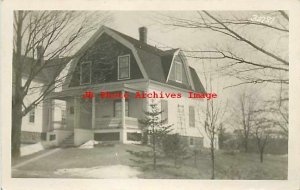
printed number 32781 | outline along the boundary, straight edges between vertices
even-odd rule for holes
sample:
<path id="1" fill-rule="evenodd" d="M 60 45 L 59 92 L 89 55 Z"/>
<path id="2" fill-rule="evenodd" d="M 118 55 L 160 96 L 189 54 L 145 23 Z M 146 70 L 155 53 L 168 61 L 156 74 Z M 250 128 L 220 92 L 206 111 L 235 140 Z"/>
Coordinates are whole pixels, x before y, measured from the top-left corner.
<path id="1" fill-rule="evenodd" d="M 252 15 L 251 19 L 249 19 L 253 22 L 257 22 L 271 24 L 275 19 L 274 17 L 266 16 Z"/>

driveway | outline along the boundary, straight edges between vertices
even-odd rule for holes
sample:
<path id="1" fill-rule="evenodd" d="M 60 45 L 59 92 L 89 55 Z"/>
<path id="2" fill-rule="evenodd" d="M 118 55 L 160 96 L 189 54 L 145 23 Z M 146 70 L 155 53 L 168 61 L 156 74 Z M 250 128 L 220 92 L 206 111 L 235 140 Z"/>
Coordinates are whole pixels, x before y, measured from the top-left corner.
<path id="1" fill-rule="evenodd" d="M 41 155 L 32 158 L 16 165 L 12 169 L 12 177 L 20 177 L 24 178 L 28 177 L 41 178 L 49 177 L 58 178 L 130 178 L 136 178 L 141 172 L 136 168 L 131 167 L 132 163 L 132 156 L 126 151 L 129 150 L 136 151 L 140 150 L 143 151 L 148 148 L 137 145 L 129 145 L 115 144 L 117 145 L 105 146 L 99 146 L 89 149 L 75 148 L 57 149 L 47 150 L 47 152 Z"/>

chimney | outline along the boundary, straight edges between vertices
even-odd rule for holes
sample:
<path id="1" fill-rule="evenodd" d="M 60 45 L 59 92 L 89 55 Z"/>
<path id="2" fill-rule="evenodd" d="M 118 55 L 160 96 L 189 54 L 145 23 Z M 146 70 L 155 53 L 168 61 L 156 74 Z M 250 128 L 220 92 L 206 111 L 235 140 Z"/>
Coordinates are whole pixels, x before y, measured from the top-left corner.
<path id="1" fill-rule="evenodd" d="M 37 46 L 36 51 L 37 49 L 37 60 L 40 61 L 41 64 L 45 63 L 44 62 L 44 47 L 42 46 Z"/>
<path id="2" fill-rule="evenodd" d="M 139 40 L 142 42 L 147 43 L 147 28 L 145 27 L 140 27 L 139 30 Z"/>

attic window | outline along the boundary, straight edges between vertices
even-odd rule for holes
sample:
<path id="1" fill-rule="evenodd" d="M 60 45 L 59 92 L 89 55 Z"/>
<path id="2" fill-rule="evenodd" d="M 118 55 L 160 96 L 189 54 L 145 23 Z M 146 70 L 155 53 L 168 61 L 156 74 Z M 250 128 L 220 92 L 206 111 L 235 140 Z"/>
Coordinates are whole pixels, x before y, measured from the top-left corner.
<path id="1" fill-rule="evenodd" d="M 123 56 L 119 56 L 118 59 L 118 80 L 129 79 L 130 77 L 130 55 L 125 55 Z"/>
<path id="2" fill-rule="evenodd" d="M 175 81 L 178 82 L 182 83 L 182 63 L 180 62 L 175 62 Z"/>
<path id="3" fill-rule="evenodd" d="M 81 85 L 86 84 L 90 84 L 91 82 L 91 62 L 89 61 L 87 62 L 83 62 L 81 63 L 80 72 L 80 83 Z"/>

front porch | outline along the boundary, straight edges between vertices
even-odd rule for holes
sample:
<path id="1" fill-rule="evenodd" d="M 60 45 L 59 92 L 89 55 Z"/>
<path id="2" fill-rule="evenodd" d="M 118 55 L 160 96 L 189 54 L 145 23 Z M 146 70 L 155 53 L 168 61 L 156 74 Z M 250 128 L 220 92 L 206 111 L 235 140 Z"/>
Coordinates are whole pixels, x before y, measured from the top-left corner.
<path id="1" fill-rule="evenodd" d="M 74 140 L 74 145 L 77 146 L 82 144 L 90 140 L 95 140 L 101 142 L 118 142 L 126 144 L 131 143 L 141 143 L 142 134 L 141 125 L 138 120 L 143 118 L 143 111 L 147 104 L 147 99 L 133 99 L 135 91 L 131 89 L 122 88 L 124 89 L 109 91 L 113 92 L 129 93 L 133 98 L 124 98 L 125 97 L 111 99 L 107 98 L 99 98 L 100 90 L 93 89 L 95 97 L 86 99 L 82 98 L 83 93 L 90 90 L 86 89 L 86 91 L 82 90 L 82 89 L 75 94 L 66 94 L 62 97 L 60 92 L 54 101 L 63 101 L 65 104 L 65 118 L 61 118 L 61 122 L 53 117 L 50 128 L 52 129 L 50 133 L 56 134 L 57 144 L 61 144 L 66 138 L 73 136 Z M 54 114 L 55 116 L 55 109 Z"/>

